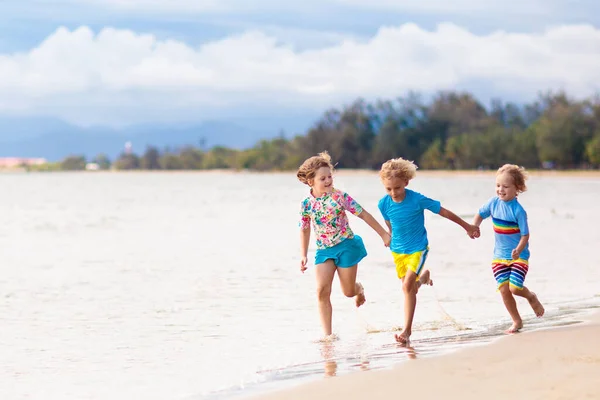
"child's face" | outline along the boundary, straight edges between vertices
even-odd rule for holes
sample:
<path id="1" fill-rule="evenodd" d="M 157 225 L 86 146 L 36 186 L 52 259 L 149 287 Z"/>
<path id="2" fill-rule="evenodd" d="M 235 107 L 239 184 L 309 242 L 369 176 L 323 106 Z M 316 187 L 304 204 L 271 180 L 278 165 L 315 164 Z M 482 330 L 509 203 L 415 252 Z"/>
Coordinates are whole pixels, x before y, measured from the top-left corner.
<path id="1" fill-rule="evenodd" d="M 311 186 L 316 192 L 321 193 L 325 193 L 330 192 L 333 188 L 333 180 L 331 170 L 329 167 L 321 167 L 316 173 L 315 177 L 312 182 Z"/>
<path id="2" fill-rule="evenodd" d="M 510 201 L 517 196 L 517 189 L 514 183 L 514 181 L 511 175 L 506 173 L 504 173 L 497 176 L 496 181 L 496 193 L 499 199 L 506 201 Z"/>
<path id="3" fill-rule="evenodd" d="M 385 188 L 387 193 L 391 196 L 394 201 L 399 202 L 405 199 L 405 188 L 408 184 L 408 180 L 395 177 L 390 178 L 382 179 L 382 182 Z"/>

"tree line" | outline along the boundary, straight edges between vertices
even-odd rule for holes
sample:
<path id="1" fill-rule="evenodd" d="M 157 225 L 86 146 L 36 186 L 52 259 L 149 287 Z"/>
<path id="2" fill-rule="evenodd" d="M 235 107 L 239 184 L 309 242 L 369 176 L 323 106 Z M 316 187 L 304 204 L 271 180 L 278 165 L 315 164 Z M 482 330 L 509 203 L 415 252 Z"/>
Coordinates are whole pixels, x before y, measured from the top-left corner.
<path id="1" fill-rule="evenodd" d="M 377 169 L 386 160 L 398 156 L 415 161 L 422 169 L 494 169 L 507 162 L 514 163 L 530 168 L 555 168 L 559 169 L 594 168 L 600 166 L 600 95 L 577 101 L 563 92 L 541 94 L 532 103 L 521 105 L 496 99 L 487 108 L 470 93 L 451 91 L 438 92 L 428 103 L 419 94 L 413 93 L 391 100 L 379 100 L 370 103 L 360 98 L 342 108 L 326 110 L 307 132 L 287 139 L 283 134 L 273 139 L 259 141 L 253 148 L 240 150 L 221 146 L 205 149 L 191 145 L 174 150 L 149 147 L 142 154 L 122 153 L 113 161 L 101 154 L 90 160 L 82 156 L 70 156 L 57 163 L 40 167 L 44 169 L 83 170 L 90 161 L 100 169 L 133 170 L 177 170 L 242 169 L 262 171 L 294 170 L 304 159 L 327 149 L 339 168 Z"/>

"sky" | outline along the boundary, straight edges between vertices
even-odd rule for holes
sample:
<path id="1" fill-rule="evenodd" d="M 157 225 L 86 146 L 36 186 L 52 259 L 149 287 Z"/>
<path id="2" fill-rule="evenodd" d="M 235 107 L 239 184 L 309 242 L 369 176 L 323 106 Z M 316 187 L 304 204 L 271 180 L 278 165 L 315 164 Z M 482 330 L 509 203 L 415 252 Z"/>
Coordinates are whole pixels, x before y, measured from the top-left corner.
<path id="1" fill-rule="evenodd" d="M 101 124 L 117 127 L 152 122 L 168 123 L 276 115 L 280 120 L 309 118 L 333 107 L 338 108 L 360 97 L 370 100 L 392 99 L 412 91 L 430 95 L 440 90 L 467 90 L 485 103 L 494 97 L 521 103 L 533 100 L 540 92 L 562 90 L 577 98 L 589 97 L 600 91 L 600 3 L 591 0 L 546 2 L 539 0 L 456 0 L 452 2 L 431 0 L 123 0 L 0 0 L 0 116 L 54 117 L 82 126 Z"/>

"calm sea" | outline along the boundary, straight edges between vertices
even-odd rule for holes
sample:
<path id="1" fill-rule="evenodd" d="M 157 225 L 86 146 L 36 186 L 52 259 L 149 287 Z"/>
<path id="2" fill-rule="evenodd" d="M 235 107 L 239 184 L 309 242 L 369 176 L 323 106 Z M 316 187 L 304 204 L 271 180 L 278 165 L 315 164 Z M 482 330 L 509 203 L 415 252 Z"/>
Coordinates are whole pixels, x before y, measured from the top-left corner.
<path id="1" fill-rule="evenodd" d="M 8 400 L 34 399 L 173 400 L 241 398 L 330 376 L 363 370 L 387 368 L 412 358 L 428 357 L 469 345 L 484 344 L 500 336 L 510 322 L 495 288 L 489 265 L 494 239 L 489 221 L 484 222 L 482 238 L 472 241 L 458 226 L 436 215 L 426 214 L 431 250 L 428 263 L 435 285 L 420 292 L 411 348 L 395 346 L 392 334 L 401 326 L 403 295 L 387 250 L 364 222 L 351 216 L 351 226 L 364 240 L 370 254 L 359 267 L 359 278 L 366 288 L 367 304 L 357 311 L 352 300 L 342 297 L 336 278 L 333 297 L 334 329 L 341 340 L 321 344 L 312 266 L 303 276 L 299 271 L 298 209 L 306 188 L 292 174 L 212 173 L 56 173 L 52 174 L 0 174 L 2 222 L 0 226 L 0 398 Z M 600 214 L 596 208 L 600 197 L 600 177 L 532 176 L 520 200 L 530 215 L 532 265 L 525 284 L 535 291 L 547 309 L 546 317 L 537 320 L 525 300 L 518 301 L 528 330 L 573 323 L 591 309 L 600 306 L 600 267 L 595 251 L 600 244 Z M 441 201 L 445 207 L 468 219 L 494 192 L 494 175 L 430 175 L 422 172 L 409 187 Z M 384 192 L 375 174 L 343 172 L 336 177 L 336 186 L 350 193 L 381 222 L 376 204 Z"/>

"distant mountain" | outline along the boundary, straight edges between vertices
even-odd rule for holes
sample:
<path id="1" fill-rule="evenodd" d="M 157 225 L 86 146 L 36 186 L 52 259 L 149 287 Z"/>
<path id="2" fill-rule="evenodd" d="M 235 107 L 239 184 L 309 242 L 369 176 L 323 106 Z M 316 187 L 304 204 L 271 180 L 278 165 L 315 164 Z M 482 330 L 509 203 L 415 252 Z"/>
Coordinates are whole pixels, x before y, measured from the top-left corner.
<path id="1" fill-rule="evenodd" d="M 147 146 L 154 146 L 160 149 L 169 148 L 173 149 L 187 145 L 200 147 L 202 140 L 206 149 L 220 144 L 232 148 L 243 149 L 251 147 L 262 139 L 272 139 L 282 132 L 276 121 L 270 122 L 266 119 L 241 121 L 249 124 L 226 121 L 207 121 L 195 125 L 153 124 L 136 125 L 121 129 L 99 126 L 86 128 L 75 126 L 58 119 L 48 118 L 28 118 L 0 117 L 0 157 L 42 157 L 52 161 L 57 161 L 69 155 L 85 155 L 89 159 L 102 152 L 114 159 L 123 151 L 126 142 L 132 142 L 134 152 L 140 155 L 144 152 Z M 300 117 L 295 125 L 302 125 Z M 301 132 L 290 132 L 287 136 Z M 307 119 L 303 125 L 309 126 Z"/>

